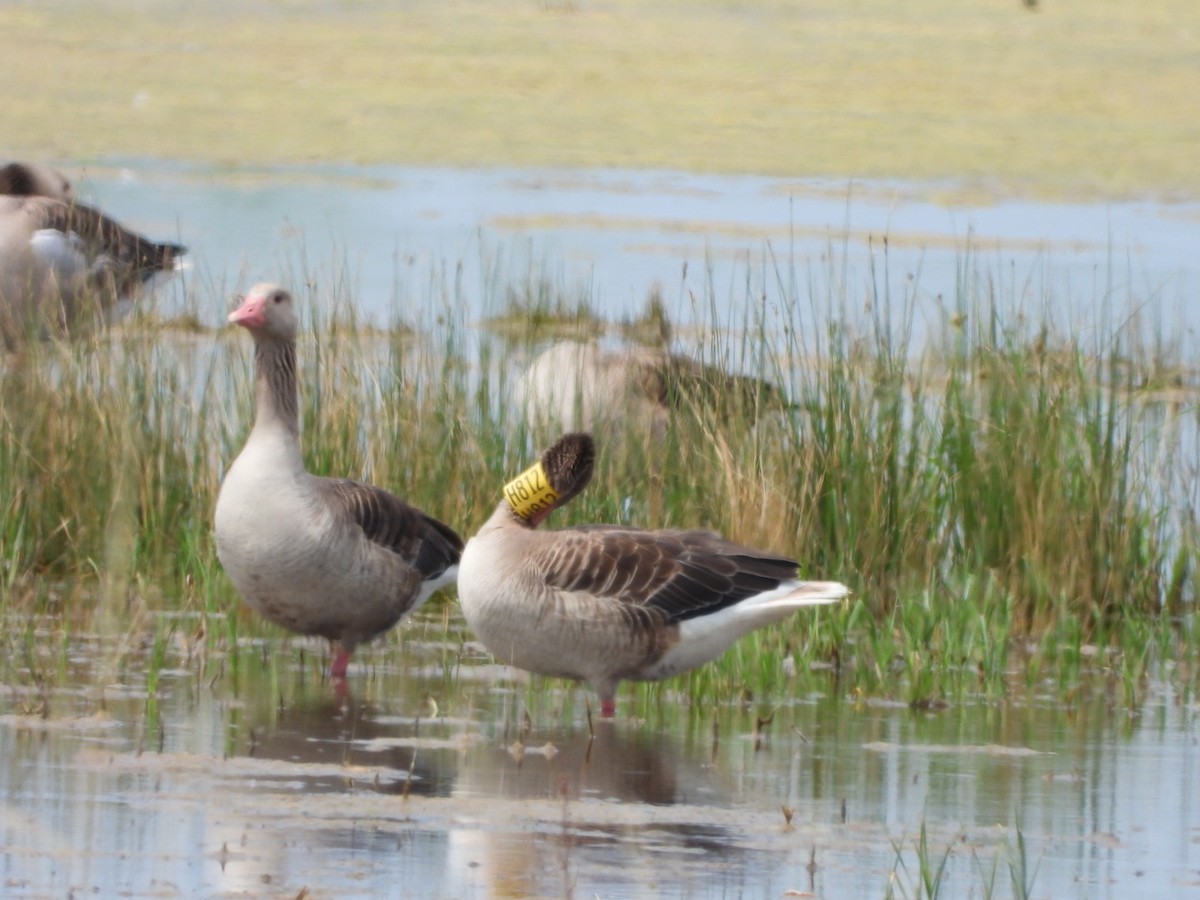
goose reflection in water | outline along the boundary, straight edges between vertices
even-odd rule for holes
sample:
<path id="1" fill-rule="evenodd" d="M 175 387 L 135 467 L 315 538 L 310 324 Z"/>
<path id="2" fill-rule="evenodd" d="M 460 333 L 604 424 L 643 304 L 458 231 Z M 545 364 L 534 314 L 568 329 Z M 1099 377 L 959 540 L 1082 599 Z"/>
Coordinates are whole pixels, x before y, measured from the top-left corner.
<path id="1" fill-rule="evenodd" d="M 385 715 L 372 703 L 337 694 L 282 707 L 248 725 L 240 737 L 238 753 L 257 759 L 281 761 L 278 778 L 259 779 L 260 784 L 284 790 L 298 787 L 307 793 L 367 791 L 401 795 L 448 796 L 455 776 L 458 740 L 447 736 L 448 723 L 428 717 Z"/>
<path id="2" fill-rule="evenodd" d="M 453 796 L 481 806 L 510 808 L 514 815 L 534 820 L 522 828 L 460 827 L 450 830 L 446 864 L 452 888 L 462 896 L 509 897 L 590 894 L 590 885 L 602 871 L 611 889 L 614 877 L 649 894 L 673 867 L 673 861 L 702 858 L 712 862 L 694 870 L 717 882 L 730 880 L 733 893 L 740 891 L 736 882 L 754 868 L 728 827 L 709 818 L 714 808 L 728 806 L 732 794 L 719 773 L 660 733 L 626 729 L 620 724 L 599 722 L 593 737 L 585 730 L 568 733 L 534 730 L 496 739 L 471 751 L 455 779 Z"/>
<path id="3" fill-rule="evenodd" d="M 680 771 L 687 771 L 688 762 L 671 751 L 673 746 L 660 735 L 637 732 L 629 733 L 599 722 L 593 737 L 585 730 L 569 733 L 522 730 L 517 734 L 499 738 L 493 746 L 473 749 L 454 782 L 453 796 L 464 798 L 502 797 L 508 799 L 602 799 L 663 805 L 691 801 L 696 793 L 706 790 L 707 777 L 695 770 L 691 781 Z"/>

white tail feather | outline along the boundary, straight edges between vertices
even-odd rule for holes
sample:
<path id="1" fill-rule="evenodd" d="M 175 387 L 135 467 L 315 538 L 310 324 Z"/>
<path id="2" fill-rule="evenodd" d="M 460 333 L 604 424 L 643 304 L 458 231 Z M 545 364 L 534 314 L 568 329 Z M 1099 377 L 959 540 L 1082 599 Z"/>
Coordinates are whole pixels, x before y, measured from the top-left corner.
<path id="1" fill-rule="evenodd" d="M 697 616 L 680 623 L 680 641 L 663 657 L 648 678 L 661 678 L 682 672 L 717 658 L 738 638 L 753 630 L 784 619 L 803 607 L 834 603 L 849 595 L 850 591 L 845 585 L 834 582 L 805 582 L 794 580 L 783 584 L 774 590 L 750 597 L 737 604 L 706 615 Z"/>
<path id="2" fill-rule="evenodd" d="M 740 603 L 737 608 L 745 607 L 747 611 L 782 610 L 791 610 L 806 606 L 830 604 L 843 599 L 850 594 L 849 588 L 838 582 L 793 582 L 786 583 L 775 590 L 748 598 Z"/>

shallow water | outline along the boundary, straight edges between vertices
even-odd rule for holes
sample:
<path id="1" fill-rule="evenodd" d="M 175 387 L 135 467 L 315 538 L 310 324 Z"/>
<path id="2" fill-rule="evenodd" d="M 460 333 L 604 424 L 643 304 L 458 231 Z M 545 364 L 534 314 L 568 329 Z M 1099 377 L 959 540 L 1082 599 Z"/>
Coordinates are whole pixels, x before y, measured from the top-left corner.
<path id="1" fill-rule="evenodd" d="M 926 828 L 926 860 L 936 866 L 947 853 L 943 896 L 1013 896 L 1012 871 L 1020 871 L 1019 830 L 1031 897 L 1177 896 L 1200 887 L 1200 706 L 1156 687 L 1136 713 L 1112 707 L 1101 680 L 1065 705 L 1054 685 L 1005 705 L 968 705 L 921 713 L 891 702 L 856 703 L 831 678 L 801 697 L 788 690 L 771 708 L 739 705 L 689 710 L 666 686 L 661 702 L 589 728 L 583 691 L 495 668 L 467 643 L 453 610 L 448 631 L 437 608 L 401 628 L 400 637 L 359 653 L 344 694 L 323 678 L 323 647 L 285 638 L 243 644 L 235 656 L 176 641 L 155 674 L 142 654 L 114 656 L 115 636 L 45 640 L 44 691 L 20 665 L 0 699 L 0 884 L 6 897 L 39 897 L 94 893 L 138 897 L 310 896 L 517 897 L 759 896 L 884 897 L 890 884 L 900 896 L 917 894 L 919 835 Z"/>
<path id="2" fill-rule="evenodd" d="M 229 170 L 132 161 L 126 165 L 96 166 L 79 178 L 79 194 L 151 234 L 180 239 L 192 249 L 191 279 L 210 325 L 220 321 L 226 297 L 258 280 L 315 281 L 320 288 L 347 287 L 359 311 L 382 324 L 394 319 L 430 327 L 443 317 L 470 322 L 507 308 L 507 288 L 545 279 L 569 298 L 586 297 L 593 309 L 611 320 L 637 316 L 657 286 L 674 322 L 739 328 L 758 323 L 812 325 L 832 295 L 844 295 L 855 310 L 890 293 L 897 321 L 906 316 L 899 299 L 911 296 L 917 332 L 936 331 L 956 312 L 956 297 L 987 300 L 1072 332 L 1100 322 L 1110 329 L 1133 317 L 1149 329 L 1194 336 L 1200 312 L 1188 299 L 1200 285 L 1200 202 L 1049 203 L 968 195 L 951 185 L 924 186 L 634 171 L 543 171 L 336 166 L 301 169 Z M 788 296 L 799 299 L 799 310 L 779 311 Z M 452 294 L 448 303 L 433 302 L 441 286 Z"/>

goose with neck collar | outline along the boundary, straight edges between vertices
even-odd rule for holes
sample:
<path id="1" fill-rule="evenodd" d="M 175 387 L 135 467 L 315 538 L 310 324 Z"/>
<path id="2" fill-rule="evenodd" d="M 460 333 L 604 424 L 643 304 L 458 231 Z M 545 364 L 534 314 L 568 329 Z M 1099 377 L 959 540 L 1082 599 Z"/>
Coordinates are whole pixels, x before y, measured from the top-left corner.
<path id="1" fill-rule="evenodd" d="M 617 685 L 623 680 L 657 680 L 673 676 L 716 659 L 740 637 L 753 630 L 790 617 L 801 608 L 837 602 L 850 593 L 841 583 L 799 580 L 796 562 L 782 555 L 737 544 L 709 531 L 653 530 L 613 525 L 588 525 L 554 530 L 538 528 L 548 516 L 583 491 L 593 475 L 596 448 L 589 433 L 563 435 L 544 452 L 538 464 L 509 484 L 491 516 L 467 543 L 458 574 L 459 600 L 468 624 L 497 661 L 536 673 L 586 681 L 600 696 L 602 717 L 614 716 Z"/>

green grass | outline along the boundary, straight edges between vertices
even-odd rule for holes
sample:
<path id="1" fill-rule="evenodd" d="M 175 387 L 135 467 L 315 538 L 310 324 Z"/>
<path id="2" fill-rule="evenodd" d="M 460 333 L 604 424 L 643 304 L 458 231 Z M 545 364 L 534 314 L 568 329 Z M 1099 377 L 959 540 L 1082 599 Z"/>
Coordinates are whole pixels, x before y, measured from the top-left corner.
<path id="1" fill-rule="evenodd" d="M 1200 15 L 1193 0 L 1140 4 L 1054 0 L 1029 11 L 1022 3 L 936 0 L 911 7 L 886 0 L 734 3 L 717 0 L 491 4 L 474 0 L 400 5 L 371 0 L 352 3 L 269 2 L 190 4 L 70 1 L 0 6 L 0 78 L 7 87 L 2 154 L 81 164 L 147 156 L 235 166 L 329 162 L 656 168 L 839 178 L 893 178 L 932 182 L 979 197 L 1016 192 L 1050 195 L 1196 195 L 1200 187 L 1192 149 L 1200 142 L 1196 118 L 1179 114 L 1179 99 L 1195 91 L 1195 44 Z"/>
<path id="2" fill-rule="evenodd" d="M 886 325 L 883 297 L 864 318 L 837 289 L 779 297 L 785 329 L 750 322 L 744 332 L 712 335 L 711 360 L 753 361 L 753 371 L 784 389 L 794 405 L 686 402 L 660 441 L 620 428 L 603 432 L 596 481 L 554 524 L 615 521 L 662 527 L 712 527 L 738 540 L 795 555 L 807 576 L 844 580 L 854 598 L 746 637 L 718 662 L 663 685 L 626 686 L 623 701 L 652 706 L 681 699 L 697 709 L 749 700 L 769 708 L 812 690 L 901 699 L 919 709 L 972 701 L 996 702 L 1052 690 L 1068 702 L 1098 679 L 1116 685 L 1119 704 L 1135 708 L 1154 679 L 1171 679 L 1187 696 L 1195 694 L 1200 644 L 1192 619 L 1197 546 L 1193 507 L 1198 462 L 1196 376 L 1167 335 L 1143 342 L 1115 327 L 1082 342 L 1041 322 L 1005 317 L 1004 303 L 958 298 L 967 316 L 918 348 L 910 339 L 912 298 L 900 298 L 900 326 Z M 136 325 L 74 344 L 40 344 L 6 360 L 0 401 L 0 556 L 4 585 L 0 614 L 110 635 L 106 671 L 119 673 L 124 655 L 149 647 L 156 667 L 177 642 L 224 649 L 220 666 L 239 682 L 248 663 L 238 642 L 281 633 L 246 614 L 216 561 L 210 523 L 223 467 L 237 454 L 251 423 L 251 353 L 244 333 L 143 334 Z M 305 456 L 311 471 L 358 476 L 389 487 L 469 536 L 490 513 L 503 482 L 526 466 L 535 449 L 506 406 L 511 338 L 448 328 L 435 335 L 359 327 L 344 287 L 332 296 L 301 294 L 310 326 L 300 344 Z M 54 678 L 33 630 L 6 633 L 0 683 Z M 1166 402 L 1147 396 L 1141 388 L 1169 370 L 1182 385 Z M 815 305 L 821 333 L 798 335 L 794 323 Z M 181 612 L 197 621 L 178 634 L 159 620 L 164 612 Z M 425 302 L 444 302 L 439 288 Z"/>
<path id="3" fill-rule="evenodd" d="M 942 895 L 945 888 L 962 890 L 961 885 L 952 884 L 956 850 L 970 849 L 975 877 L 971 882 L 971 896 L 977 889 L 985 899 L 997 896 L 997 878 L 1002 860 L 1008 870 L 1012 897 L 1021 900 L 1032 897 L 1041 860 L 1030 862 L 1023 831 L 1015 827 L 1015 848 L 1006 841 L 999 846 L 983 847 L 962 832 L 948 836 L 946 844 L 931 841 L 926 821 L 922 820 L 915 838 L 909 840 L 892 840 L 894 860 L 884 895 L 889 900 L 912 898 L 916 900 L 933 900 Z M 981 852 L 991 855 L 990 866 L 981 858 Z"/>
<path id="4" fill-rule="evenodd" d="M 892 841 L 896 859 L 888 880 L 888 888 L 885 896 L 890 900 L 898 898 L 920 898 L 924 900 L 935 900 L 940 895 L 947 868 L 956 841 L 951 841 L 944 850 L 936 851 L 930 847 L 926 824 L 923 820 L 913 850 L 915 854 L 915 872 L 910 872 L 906 858 L 906 851 L 901 842 Z"/>

